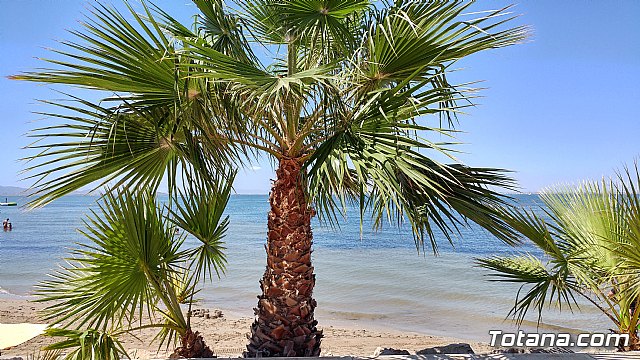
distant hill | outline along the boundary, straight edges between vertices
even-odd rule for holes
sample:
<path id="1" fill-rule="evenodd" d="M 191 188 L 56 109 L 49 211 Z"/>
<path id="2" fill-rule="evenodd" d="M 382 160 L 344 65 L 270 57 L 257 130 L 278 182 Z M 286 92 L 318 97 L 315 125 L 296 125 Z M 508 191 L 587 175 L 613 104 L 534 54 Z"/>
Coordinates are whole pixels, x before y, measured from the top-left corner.
<path id="1" fill-rule="evenodd" d="M 14 186 L 0 186 L 0 197 L 5 196 L 24 196 L 29 194 L 28 190 L 25 188 L 18 187 Z"/>
<path id="2" fill-rule="evenodd" d="M 13 186 L 1 186 L 0 184 L 0 198 L 4 197 L 15 196 L 26 196 L 30 194 L 31 192 L 32 191 L 25 188 Z M 86 191 L 76 191 L 70 194 L 74 195 L 86 195 Z M 4 199 L 0 199 L 0 200 L 4 201 Z"/>

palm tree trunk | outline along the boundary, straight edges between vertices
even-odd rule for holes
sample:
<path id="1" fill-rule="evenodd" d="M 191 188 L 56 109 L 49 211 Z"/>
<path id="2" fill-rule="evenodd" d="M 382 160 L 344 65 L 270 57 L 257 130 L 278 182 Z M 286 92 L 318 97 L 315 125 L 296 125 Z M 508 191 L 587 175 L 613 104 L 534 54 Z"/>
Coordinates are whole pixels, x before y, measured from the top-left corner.
<path id="1" fill-rule="evenodd" d="M 180 337 L 181 346 L 175 349 L 170 358 L 171 359 L 188 358 L 186 359 L 195 358 L 215 358 L 215 357 L 211 349 L 207 346 L 199 332 L 194 332 L 190 329 L 187 329 L 186 333 Z"/>
<path id="2" fill-rule="evenodd" d="M 640 349 L 640 339 L 636 331 L 633 331 L 629 333 L 630 337 L 628 351 L 639 351 Z"/>
<path id="3" fill-rule="evenodd" d="M 317 322 L 314 318 L 316 303 L 312 296 L 315 279 L 311 262 L 312 241 L 311 220 L 314 212 L 307 202 L 303 185 L 301 180 L 302 164 L 299 159 L 281 159 L 276 174 L 276 178 L 270 194 L 270 211 L 268 215 L 267 266 L 261 284 L 262 294 L 259 298 L 258 306 L 254 310 L 257 317 L 251 328 L 252 332 L 245 357 L 269 356 L 319 356 L 322 332 L 316 328 Z"/>

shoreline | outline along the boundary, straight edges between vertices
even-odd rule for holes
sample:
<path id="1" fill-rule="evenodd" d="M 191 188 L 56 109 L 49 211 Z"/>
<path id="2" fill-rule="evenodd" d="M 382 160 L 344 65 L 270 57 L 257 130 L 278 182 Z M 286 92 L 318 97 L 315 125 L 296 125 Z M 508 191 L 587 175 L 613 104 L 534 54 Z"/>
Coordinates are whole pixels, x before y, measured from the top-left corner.
<path id="1" fill-rule="evenodd" d="M 398 324 L 398 319 L 394 318 L 388 314 L 380 313 L 379 314 L 325 311 L 324 309 L 316 309 L 316 319 L 319 323 L 318 327 L 326 330 L 342 330 L 342 335 L 365 334 L 374 334 L 374 337 L 395 339 L 407 335 L 443 340 L 434 344 L 427 340 L 428 346 L 415 349 L 420 350 L 426 347 L 440 346 L 455 343 L 477 344 L 473 348 L 483 349 L 481 353 L 488 353 L 495 349 L 487 345 L 491 336 L 487 333 L 483 337 L 476 335 L 477 331 L 466 332 L 461 330 L 452 323 L 450 327 L 442 327 L 442 322 L 434 323 L 426 319 L 420 328 L 413 324 Z M 0 288 L 0 324 L 21 322 L 32 323 L 41 323 L 37 319 L 37 314 L 32 314 L 25 310 L 29 306 L 39 309 L 44 307 L 44 304 L 30 302 L 35 299 L 36 295 L 22 295 L 13 293 Z M 249 307 L 242 309 L 235 307 L 229 307 L 225 304 L 217 305 L 212 300 L 202 299 L 193 309 L 222 309 L 224 316 L 223 320 L 238 321 L 244 321 L 247 332 L 253 320 L 253 313 Z M 544 331 L 556 333 L 562 332 L 575 333 L 588 332 L 580 329 L 542 323 L 538 329 L 533 321 L 525 320 L 520 329 L 529 332 L 535 332 Z M 8 303 L 25 304 L 18 311 L 24 321 L 8 321 L 3 317 L 4 309 L 7 305 L 17 308 Z M 511 320 L 504 319 L 494 323 L 491 328 L 499 329 L 505 331 L 517 331 L 518 329 Z M 363 356 L 371 356 L 376 347 L 369 353 L 348 353 L 340 352 L 340 355 Z M 471 321 L 466 324 L 468 329 L 477 330 L 478 324 Z M 323 341 L 323 349 L 326 350 L 326 337 Z M 381 347 L 393 347 L 382 344 Z M 197 316 L 191 320 L 198 321 Z M 415 313 L 416 318 L 421 317 Z M 237 331 L 243 330 L 241 326 Z"/>
<path id="2" fill-rule="evenodd" d="M 444 246 L 438 258 L 417 252 L 407 228 L 383 228 L 378 231 L 366 230 L 362 235 L 356 223 L 358 213 L 350 213 L 339 231 L 318 225 L 314 227 L 315 248 L 312 257 L 316 275 L 314 297 L 318 304 L 314 314 L 321 326 L 328 325 L 348 329 L 366 329 L 459 338 L 488 343 L 491 329 L 512 330 L 512 321 L 505 318 L 513 304 L 519 286 L 486 281 L 486 273 L 474 268 L 473 258 L 481 254 L 500 253 L 507 250 L 503 244 L 479 229 L 471 228 L 462 233 L 455 249 Z M 32 212 L 9 214 L 14 223 L 20 223 L 18 230 L 0 235 L 0 279 L 0 302 L 5 291 L 24 296 L 32 295 L 35 286 L 55 271 L 68 255 L 70 243 L 86 241 L 75 229 L 83 227 L 81 220 L 93 205 L 92 198 L 70 197 Z M 207 284 L 199 294 L 202 307 L 222 309 L 233 318 L 252 317 L 260 291 L 259 282 L 264 272 L 266 262 L 264 250 L 267 202 L 250 197 L 236 196 L 229 202 L 228 213 L 231 218 L 225 252 L 228 259 L 227 272 Z M 587 305 L 575 313 L 551 311 L 545 313 L 541 328 L 545 331 L 591 332 L 604 331 L 609 327 L 609 320 Z M 536 331 L 536 314 L 532 314 L 524 325 L 527 331 Z M 525 197 L 526 202 L 534 202 L 533 198 Z M 188 237 L 188 242 L 197 240 Z"/>
<path id="3" fill-rule="evenodd" d="M 337 322 L 321 321 L 319 326 L 324 332 L 322 343 L 322 356 L 359 356 L 370 357 L 378 347 L 408 350 L 412 354 L 425 348 L 463 342 L 469 343 L 476 353 L 489 353 L 494 349 L 485 343 L 444 336 L 428 335 L 405 331 L 385 330 L 368 327 L 364 324 L 346 327 Z M 228 313 L 223 309 L 223 317 L 217 319 L 200 317 L 192 318 L 193 330 L 201 332 L 206 342 L 219 357 L 241 357 L 253 317 L 239 317 L 233 312 Z M 4 295 L 0 304 L 0 324 L 33 323 L 41 323 L 36 312 L 44 307 L 44 304 L 34 303 L 26 299 L 12 299 Z M 133 358 L 146 359 L 167 357 L 173 351 L 158 350 L 157 343 L 150 345 L 141 341 L 135 337 L 148 341 L 155 335 L 155 330 L 133 331 L 134 336 L 126 335 L 121 337 L 122 343 Z M 52 338 L 40 335 L 19 345 L 1 351 L 3 356 L 29 356 L 38 353 L 39 349 L 53 342 Z"/>

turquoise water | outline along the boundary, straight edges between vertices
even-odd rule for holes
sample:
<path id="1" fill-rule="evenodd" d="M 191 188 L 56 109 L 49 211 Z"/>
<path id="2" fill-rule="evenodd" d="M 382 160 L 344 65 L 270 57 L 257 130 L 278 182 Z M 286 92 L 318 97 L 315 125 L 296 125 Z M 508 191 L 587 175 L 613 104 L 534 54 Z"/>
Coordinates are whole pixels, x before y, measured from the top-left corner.
<path id="1" fill-rule="evenodd" d="M 428 334 L 446 335 L 487 342 L 489 329 L 510 329 L 512 324 L 504 319 L 513 303 L 518 286 L 488 282 L 485 271 L 473 266 L 474 257 L 508 252 L 512 250 L 478 227 L 467 229 L 456 239 L 454 248 L 441 236 L 440 255 L 436 258 L 428 251 L 426 255 L 417 252 L 409 229 L 387 226 L 378 232 L 370 231 L 370 224 L 365 222 L 365 230 L 361 237 L 357 210 L 351 209 L 338 230 L 314 224 L 315 249 L 313 256 L 317 277 L 315 296 L 318 302 L 317 315 L 320 323 L 351 327 L 389 328 Z M 0 218 L 10 218 L 15 228 L 10 232 L 0 232 L 0 291 L 7 296 L 24 296 L 31 293 L 35 284 L 56 268 L 75 242 L 84 242 L 83 237 L 75 230 L 82 227 L 83 216 L 94 206 L 97 198 L 88 196 L 68 196 L 40 209 L 26 211 L 19 207 L 0 207 Z M 223 278 L 207 285 L 201 295 L 206 306 L 221 308 L 237 316 L 252 316 L 260 290 L 258 282 L 266 265 L 264 249 L 268 203 L 266 195 L 236 195 L 231 198 L 227 211 L 231 221 L 226 240 L 227 244 L 228 268 Z M 605 318 L 590 307 L 585 306 L 575 313 L 546 312 L 542 328 L 564 327 L 577 330 L 604 331 L 610 327 Z M 529 206 L 537 201 L 537 196 L 518 195 L 519 202 Z M 13 197 L 8 199 L 24 205 L 26 198 Z M 532 330 L 536 320 L 533 316 L 525 326 Z"/>

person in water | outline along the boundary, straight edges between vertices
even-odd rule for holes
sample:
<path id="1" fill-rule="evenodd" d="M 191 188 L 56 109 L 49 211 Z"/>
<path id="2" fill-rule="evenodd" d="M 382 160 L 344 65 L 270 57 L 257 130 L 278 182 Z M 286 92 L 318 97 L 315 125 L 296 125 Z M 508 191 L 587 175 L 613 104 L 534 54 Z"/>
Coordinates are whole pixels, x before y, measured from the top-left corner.
<path id="1" fill-rule="evenodd" d="M 3 221 L 3 228 L 5 231 L 8 230 L 12 230 L 12 225 L 9 218 L 7 218 L 7 219 Z"/>

